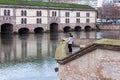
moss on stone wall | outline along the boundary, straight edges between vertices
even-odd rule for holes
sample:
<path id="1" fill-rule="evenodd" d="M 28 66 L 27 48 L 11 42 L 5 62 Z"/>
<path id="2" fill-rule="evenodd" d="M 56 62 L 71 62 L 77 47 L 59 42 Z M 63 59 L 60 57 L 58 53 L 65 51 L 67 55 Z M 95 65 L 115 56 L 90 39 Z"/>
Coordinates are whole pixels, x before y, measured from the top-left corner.
<path id="1" fill-rule="evenodd" d="M 120 40 L 108 39 L 101 39 L 103 40 L 99 40 L 94 43 L 96 44 L 100 44 L 107 45 L 111 45 L 120 46 Z"/>

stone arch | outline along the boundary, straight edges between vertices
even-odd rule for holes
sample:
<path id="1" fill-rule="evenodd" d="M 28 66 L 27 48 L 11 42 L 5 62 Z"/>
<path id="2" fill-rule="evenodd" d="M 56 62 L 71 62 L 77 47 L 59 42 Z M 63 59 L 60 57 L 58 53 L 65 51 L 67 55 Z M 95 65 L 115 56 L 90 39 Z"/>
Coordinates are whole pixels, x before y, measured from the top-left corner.
<path id="1" fill-rule="evenodd" d="M 28 34 L 29 33 L 29 29 L 27 28 L 20 28 L 18 31 L 19 34 Z"/>
<path id="2" fill-rule="evenodd" d="M 13 32 L 13 24 L 7 23 L 5 23 L 1 25 L 1 34 L 12 34 Z"/>
<path id="3" fill-rule="evenodd" d="M 58 32 L 58 24 L 56 23 L 51 23 L 50 26 L 50 32 Z"/>
<path id="4" fill-rule="evenodd" d="M 64 32 L 70 32 L 71 31 L 71 27 L 69 26 L 65 26 L 64 28 Z"/>
<path id="5" fill-rule="evenodd" d="M 41 27 L 38 27 L 34 29 L 34 31 L 36 34 L 39 33 L 43 33 L 44 31 L 45 30 Z"/>
<path id="6" fill-rule="evenodd" d="M 79 32 L 81 31 L 81 27 L 80 26 L 76 26 L 74 29 L 74 31 Z"/>
<path id="7" fill-rule="evenodd" d="M 85 25 L 85 29 L 84 27 L 85 31 L 91 31 L 91 26 L 87 25 L 86 27 Z"/>

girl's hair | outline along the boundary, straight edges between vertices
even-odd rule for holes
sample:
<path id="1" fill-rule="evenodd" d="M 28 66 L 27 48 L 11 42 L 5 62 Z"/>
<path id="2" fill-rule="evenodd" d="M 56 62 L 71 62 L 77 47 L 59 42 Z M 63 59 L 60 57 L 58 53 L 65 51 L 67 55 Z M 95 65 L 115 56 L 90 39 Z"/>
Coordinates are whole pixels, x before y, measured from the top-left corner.
<path id="1" fill-rule="evenodd" d="M 70 37 L 72 37 L 74 36 L 70 33 L 69 32 Z"/>

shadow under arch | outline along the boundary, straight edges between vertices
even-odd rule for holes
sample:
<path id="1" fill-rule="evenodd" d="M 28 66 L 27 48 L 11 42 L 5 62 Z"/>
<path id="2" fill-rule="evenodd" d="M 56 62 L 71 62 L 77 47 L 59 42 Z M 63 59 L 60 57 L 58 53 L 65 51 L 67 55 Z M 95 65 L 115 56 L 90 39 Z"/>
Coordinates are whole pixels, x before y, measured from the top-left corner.
<path id="1" fill-rule="evenodd" d="M 58 32 L 58 24 L 56 23 L 51 23 L 50 26 L 50 32 Z"/>
<path id="2" fill-rule="evenodd" d="M 27 28 L 20 28 L 18 31 L 19 34 L 28 34 L 29 33 L 29 29 Z"/>
<path id="3" fill-rule="evenodd" d="M 74 29 L 74 31 L 79 32 L 81 31 L 81 27 L 80 26 L 76 26 Z"/>
<path id="4" fill-rule="evenodd" d="M 87 31 L 91 31 L 91 26 L 87 25 L 88 26 L 85 26 L 84 30 Z"/>
<path id="5" fill-rule="evenodd" d="M 34 33 L 37 34 L 45 32 L 43 31 L 45 30 L 41 27 L 38 27 L 34 29 Z"/>
<path id="6" fill-rule="evenodd" d="M 65 26 L 63 30 L 65 31 L 63 32 L 70 32 L 71 31 L 71 27 L 69 26 Z"/>
<path id="7" fill-rule="evenodd" d="M 13 24 L 9 23 L 5 23 L 1 25 L 1 34 L 12 34 L 13 32 Z"/>

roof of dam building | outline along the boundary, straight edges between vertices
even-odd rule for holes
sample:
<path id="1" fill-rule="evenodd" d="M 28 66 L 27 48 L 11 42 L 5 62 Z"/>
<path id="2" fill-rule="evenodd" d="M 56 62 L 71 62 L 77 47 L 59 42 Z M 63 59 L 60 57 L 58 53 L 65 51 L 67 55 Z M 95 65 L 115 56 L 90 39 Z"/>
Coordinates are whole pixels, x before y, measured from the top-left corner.
<path id="1" fill-rule="evenodd" d="M 94 42 L 94 43 L 90 45 L 85 48 L 84 48 L 81 50 L 77 52 L 66 57 L 62 59 L 57 60 L 58 63 L 61 64 L 65 64 L 74 60 L 83 56 L 84 55 L 89 53 L 97 49 L 111 50 L 114 51 L 120 51 L 120 40 L 108 39 L 100 39 L 102 40 L 98 40 Z M 97 53 L 96 52 L 96 54 L 97 54 Z"/>
<path id="2" fill-rule="evenodd" d="M 60 3 L 56 3 L 46 2 L 42 2 L 38 1 L 40 2 L 34 1 L 28 1 L 14 0 L 0 0 L 0 4 L 5 5 L 17 5 L 30 6 L 34 6 L 47 7 L 51 7 L 64 8 L 71 8 L 84 9 L 94 9 L 94 8 L 88 5 L 84 5 L 74 4 Z"/>

